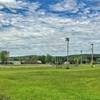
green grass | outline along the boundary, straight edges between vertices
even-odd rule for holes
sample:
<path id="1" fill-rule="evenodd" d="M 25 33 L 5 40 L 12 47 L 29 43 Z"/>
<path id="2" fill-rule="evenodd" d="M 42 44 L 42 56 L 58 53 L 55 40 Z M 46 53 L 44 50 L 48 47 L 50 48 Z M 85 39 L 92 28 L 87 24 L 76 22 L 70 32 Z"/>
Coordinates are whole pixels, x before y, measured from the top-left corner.
<path id="1" fill-rule="evenodd" d="M 2 66 L 1 64 L 0 73 L 0 100 L 100 100 L 100 71 L 99 64 L 98 66 L 97 64 L 95 68 L 92 68 L 88 65 L 74 66 L 70 66 L 70 69 L 61 68 L 57 67 L 57 68 L 49 66 L 50 67 L 45 67 L 49 65 L 32 65 L 14 66 Z"/>

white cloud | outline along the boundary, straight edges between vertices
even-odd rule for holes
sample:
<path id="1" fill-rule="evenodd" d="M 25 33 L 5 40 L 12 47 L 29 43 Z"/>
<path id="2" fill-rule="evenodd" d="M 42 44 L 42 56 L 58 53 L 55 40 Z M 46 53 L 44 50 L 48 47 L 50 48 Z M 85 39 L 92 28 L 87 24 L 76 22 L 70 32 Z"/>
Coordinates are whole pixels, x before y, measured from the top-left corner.
<path id="1" fill-rule="evenodd" d="M 50 6 L 51 9 L 55 11 L 71 11 L 72 10 L 77 11 L 78 9 L 77 8 L 77 4 L 75 0 L 65 0 L 63 1 Z"/>
<path id="2" fill-rule="evenodd" d="M 16 0 L 0 0 L 0 4 L 3 5 L 12 7 L 16 6 Z"/>
<path id="3" fill-rule="evenodd" d="M 8 3 L 15 3 L 17 1 L 15 0 L 0 0 L 0 3 L 5 3 L 3 4 Z"/>

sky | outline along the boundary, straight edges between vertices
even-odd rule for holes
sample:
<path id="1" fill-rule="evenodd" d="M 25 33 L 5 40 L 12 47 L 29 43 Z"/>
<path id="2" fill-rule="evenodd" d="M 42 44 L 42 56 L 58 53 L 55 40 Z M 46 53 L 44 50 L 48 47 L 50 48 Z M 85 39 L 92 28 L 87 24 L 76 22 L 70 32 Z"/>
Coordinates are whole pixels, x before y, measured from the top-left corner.
<path id="1" fill-rule="evenodd" d="M 100 0 L 0 0 L 0 51 L 5 50 L 6 50 L 10 52 L 12 56 L 27 55 L 44 55 L 48 54 L 53 55 L 62 55 L 62 56 L 66 55 L 66 43 L 65 39 L 66 37 L 70 38 L 70 54 L 80 54 L 80 51 L 83 50 L 83 53 L 91 53 L 91 43 L 94 43 L 94 53 L 100 53 Z"/>

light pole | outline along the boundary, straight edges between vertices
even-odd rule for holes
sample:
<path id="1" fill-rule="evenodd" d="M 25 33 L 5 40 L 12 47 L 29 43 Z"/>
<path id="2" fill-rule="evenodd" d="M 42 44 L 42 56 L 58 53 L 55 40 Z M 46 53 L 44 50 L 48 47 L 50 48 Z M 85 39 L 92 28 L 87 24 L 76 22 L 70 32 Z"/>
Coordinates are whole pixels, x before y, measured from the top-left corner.
<path id="1" fill-rule="evenodd" d="M 94 44 L 92 42 L 91 47 L 91 65 L 93 68 L 94 58 Z"/>
<path id="2" fill-rule="evenodd" d="M 80 62 L 82 65 L 83 61 L 83 56 L 82 55 L 83 51 L 82 50 L 80 51 L 81 55 L 80 58 L 81 56 L 81 62 Z"/>
<path id="3" fill-rule="evenodd" d="M 67 63 L 69 63 L 69 40 L 68 36 L 65 40 L 67 43 Z"/>

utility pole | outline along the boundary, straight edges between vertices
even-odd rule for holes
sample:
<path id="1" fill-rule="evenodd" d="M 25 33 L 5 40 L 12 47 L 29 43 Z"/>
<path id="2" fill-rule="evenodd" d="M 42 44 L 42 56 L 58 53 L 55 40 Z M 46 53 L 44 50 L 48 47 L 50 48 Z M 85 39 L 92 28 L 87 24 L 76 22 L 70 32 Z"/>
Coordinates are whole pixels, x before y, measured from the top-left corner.
<path id="1" fill-rule="evenodd" d="M 92 42 L 91 47 L 91 67 L 93 67 L 94 61 L 94 44 Z"/>
<path id="2" fill-rule="evenodd" d="M 65 40 L 67 43 L 67 63 L 69 63 L 69 40 L 68 36 Z"/>

